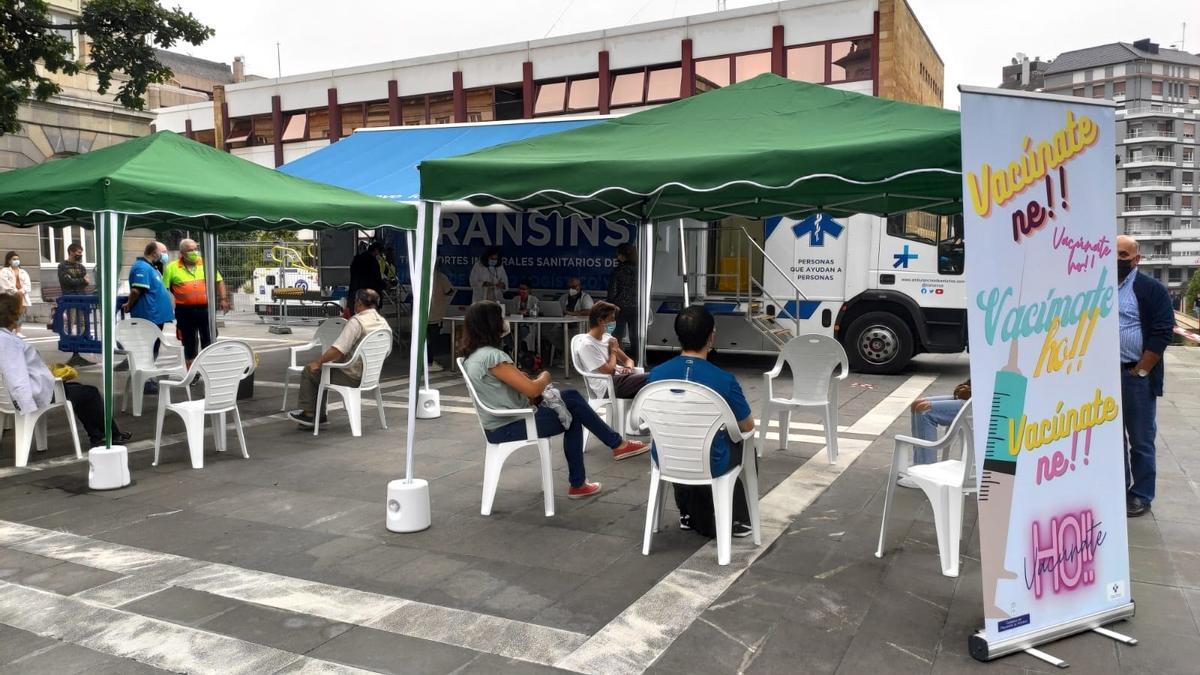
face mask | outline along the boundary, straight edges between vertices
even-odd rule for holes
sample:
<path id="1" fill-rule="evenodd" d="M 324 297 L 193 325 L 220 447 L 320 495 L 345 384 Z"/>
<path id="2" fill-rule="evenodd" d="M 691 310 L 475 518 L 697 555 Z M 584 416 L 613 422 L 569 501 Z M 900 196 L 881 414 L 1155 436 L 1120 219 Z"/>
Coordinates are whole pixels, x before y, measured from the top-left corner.
<path id="1" fill-rule="evenodd" d="M 195 251 L 191 251 L 183 254 L 183 259 L 190 263 L 195 263 L 199 258 L 199 253 Z"/>
<path id="2" fill-rule="evenodd" d="M 615 334 L 615 329 L 616 325 L 615 322 L 610 322 L 605 325 L 605 333 L 609 335 Z"/>
<path id="3" fill-rule="evenodd" d="M 486 264 L 490 267 L 496 267 L 498 264 L 498 260 L 494 259 L 489 259 Z"/>
<path id="4" fill-rule="evenodd" d="M 568 291 L 569 296 L 574 297 L 579 295 L 579 289 L 573 288 L 569 288 Z"/>
<path id="5" fill-rule="evenodd" d="M 1119 281 L 1123 281 L 1133 269 L 1133 261 L 1130 259 L 1117 259 L 1117 272 Z"/>
<path id="6" fill-rule="evenodd" d="M 10 266 L 13 268 L 19 268 L 20 266 L 20 260 L 18 259 L 12 259 L 10 262 Z"/>
<path id="7" fill-rule="evenodd" d="M 528 291 L 526 290 L 520 290 L 519 293 L 519 297 L 524 300 L 528 298 Z"/>
<path id="8" fill-rule="evenodd" d="M 169 253 L 164 252 L 159 255 L 158 262 L 165 265 L 169 260 Z"/>
<path id="9" fill-rule="evenodd" d="M 511 332 L 511 327 L 509 321 L 506 319 L 504 319 L 503 322 L 501 337 L 507 337 Z"/>

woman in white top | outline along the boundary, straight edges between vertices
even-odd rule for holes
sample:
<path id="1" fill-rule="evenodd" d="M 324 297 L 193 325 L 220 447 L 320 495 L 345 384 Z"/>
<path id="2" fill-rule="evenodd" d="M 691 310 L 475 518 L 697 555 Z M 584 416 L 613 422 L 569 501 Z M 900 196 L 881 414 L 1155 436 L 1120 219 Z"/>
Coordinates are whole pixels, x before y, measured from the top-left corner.
<path id="1" fill-rule="evenodd" d="M 14 251 L 8 251 L 5 257 L 4 265 L 0 272 L 0 293 L 14 293 L 20 296 L 22 306 L 27 308 L 31 306 L 30 294 L 31 290 L 31 281 L 27 272 L 20 268 L 21 261 L 18 254 Z"/>
<path id="2" fill-rule="evenodd" d="M 472 289 L 472 304 L 485 300 L 497 302 L 503 302 L 503 292 L 508 286 L 508 277 L 500 259 L 499 248 L 489 248 L 483 254 L 471 270 L 469 277 L 469 283 Z"/>
<path id="3" fill-rule="evenodd" d="M 579 365 L 589 372 L 612 375 L 616 398 L 631 399 L 646 385 L 649 374 L 636 367 L 634 360 L 623 352 L 618 341 L 611 332 L 620 311 L 616 305 L 603 301 L 595 302 L 589 314 L 589 331 L 581 338 L 578 353 Z M 589 380 L 588 385 L 597 396 L 607 395 L 602 381 Z"/>

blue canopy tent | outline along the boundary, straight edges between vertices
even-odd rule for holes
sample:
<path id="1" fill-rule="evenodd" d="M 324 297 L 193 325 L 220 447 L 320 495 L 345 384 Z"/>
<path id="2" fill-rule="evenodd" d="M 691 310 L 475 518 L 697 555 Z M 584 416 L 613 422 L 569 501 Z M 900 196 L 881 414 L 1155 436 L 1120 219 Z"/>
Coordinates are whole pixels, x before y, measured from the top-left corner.
<path id="1" fill-rule="evenodd" d="M 483 123 L 361 129 L 334 144 L 280 167 L 281 172 L 396 201 L 417 203 L 422 224 L 408 240 L 409 268 L 413 298 L 421 298 L 432 285 L 432 266 L 417 273 L 413 266 L 413 259 L 434 260 L 437 254 L 437 237 L 425 233 L 436 232 L 442 208 L 477 211 L 481 209 L 466 202 L 448 204 L 421 201 L 418 165 L 425 160 L 456 156 L 502 144 L 515 142 L 596 124 L 609 117 L 586 117 L 550 120 L 524 120 Z M 428 382 L 428 366 L 424 346 L 424 317 L 413 312 L 406 449 L 405 496 L 394 495 L 389 485 L 389 510 L 393 500 L 408 501 L 405 505 L 397 504 L 397 510 L 412 510 L 414 503 L 424 502 L 425 521 L 422 526 L 403 524 L 395 528 L 389 517 L 388 527 L 397 531 L 411 531 L 428 527 L 428 491 L 423 481 L 413 481 L 413 462 L 415 420 L 423 382 Z M 427 303 L 414 303 L 414 309 L 420 306 L 427 311 Z"/>

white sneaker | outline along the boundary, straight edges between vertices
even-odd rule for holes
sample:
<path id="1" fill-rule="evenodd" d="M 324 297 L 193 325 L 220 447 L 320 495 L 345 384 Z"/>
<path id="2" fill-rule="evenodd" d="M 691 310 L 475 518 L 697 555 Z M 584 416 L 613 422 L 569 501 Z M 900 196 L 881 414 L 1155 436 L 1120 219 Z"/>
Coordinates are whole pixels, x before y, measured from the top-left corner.
<path id="1" fill-rule="evenodd" d="M 444 370 L 443 366 L 436 362 L 431 362 L 429 365 L 429 372 L 443 372 Z"/>
<path id="2" fill-rule="evenodd" d="M 919 486 L 914 480 L 907 476 L 902 476 L 897 480 L 897 484 L 901 487 L 913 489 L 919 488 Z"/>

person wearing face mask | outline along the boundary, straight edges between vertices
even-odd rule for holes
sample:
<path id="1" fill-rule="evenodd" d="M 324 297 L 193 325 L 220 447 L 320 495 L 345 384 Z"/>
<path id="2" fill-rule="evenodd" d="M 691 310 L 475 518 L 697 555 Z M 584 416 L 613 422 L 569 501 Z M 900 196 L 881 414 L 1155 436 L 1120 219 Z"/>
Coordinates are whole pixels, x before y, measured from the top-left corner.
<path id="1" fill-rule="evenodd" d="M 486 250 L 471 270 L 469 277 L 469 284 L 472 290 L 472 304 L 485 300 L 503 303 L 503 291 L 508 288 L 508 279 L 506 271 L 501 262 L 499 249 L 494 247 Z"/>
<path id="2" fill-rule="evenodd" d="M 123 311 L 134 318 L 146 320 L 154 324 L 161 330 L 165 324 L 175 320 L 172 303 L 161 274 L 155 265 L 166 255 L 166 246 L 160 242 L 154 241 L 146 245 L 143 256 L 138 258 L 131 268 L 129 279 L 130 292 L 127 301 L 122 307 Z M 146 393 L 157 393 L 157 382 L 146 382 Z M 155 342 L 154 355 L 158 355 L 159 343 Z"/>
<path id="3" fill-rule="evenodd" d="M 1140 274 L 1137 269 L 1140 259 L 1138 242 L 1132 237 L 1121 235 L 1116 238 L 1117 253 L 1121 375 L 1126 454 L 1127 517 L 1139 517 L 1149 512 L 1155 495 L 1156 469 L 1156 399 L 1163 395 L 1164 370 L 1163 353 L 1172 339 L 1175 325 L 1174 308 L 1167 290 L 1160 282 L 1147 275 Z"/>
<path id="4" fill-rule="evenodd" d="M 78 243 L 73 243 L 67 247 L 67 259 L 61 262 L 57 269 L 57 275 L 60 287 L 61 295 L 77 295 L 85 293 L 90 282 L 87 274 L 87 270 L 82 261 L 83 255 L 83 247 Z M 64 314 L 64 331 L 71 335 L 81 335 L 85 329 L 83 313 L 78 309 L 72 308 L 66 310 Z M 70 365 L 85 365 L 89 364 L 75 351 L 69 362 Z"/>
<path id="5" fill-rule="evenodd" d="M 568 280 L 567 291 L 558 299 L 562 307 L 564 316 L 589 316 L 592 308 L 595 303 L 591 295 L 583 290 L 579 277 L 572 277 Z"/>
<path id="6" fill-rule="evenodd" d="M 647 373 L 635 370 L 636 364 L 620 347 L 619 341 L 609 332 L 609 328 L 616 322 L 619 310 L 616 306 L 605 301 L 595 303 L 589 315 L 589 328 L 586 339 L 581 338 L 582 346 L 578 352 L 579 364 L 590 372 L 612 375 L 616 397 L 623 399 L 632 399 L 645 386 L 648 377 Z M 588 385 L 596 396 L 601 397 L 606 395 L 604 383 L 589 379 Z"/>
<path id="7" fill-rule="evenodd" d="M 27 308 L 31 306 L 30 294 L 31 290 L 31 281 L 29 275 L 21 266 L 20 256 L 14 251 L 10 251 L 6 254 L 3 268 L 0 268 L 0 293 L 13 293 L 20 297 L 22 307 Z"/>
<path id="8" fill-rule="evenodd" d="M 200 350 L 210 345 L 214 336 L 210 335 L 204 260 L 199 255 L 197 242 L 184 238 L 180 243 L 180 257 L 165 266 L 162 282 L 174 298 L 177 335 L 184 347 L 188 367 Z M 222 311 L 229 311 L 230 305 L 222 275 L 217 271 L 215 277 L 218 306 Z"/>
<path id="9" fill-rule="evenodd" d="M 516 367 L 511 358 L 501 347 L 501 340 L 511 330 L 500 306 L 490 302 L 480 302 L 470 306 L 466 312 L 458 352 L 463 359 L 463 374 L 469 380 L 480 403 L 490 409 L 503 410 L 529 408 L 531 403 L 538 401 L 551 383 L 551 373 L 543 371 L 535 377 L 530 377 Z M 536 405 L 536 430 L 539 438 L 548 438 L 563 434 L 563 450 L 567 460 L 569 481 L 568 498 L 579 499 L 598 495 L 602 485 L 587 480 L 583 453 L 583 433 L 584 427 L 612 450 L 614 459 L 621 460 L 645 453 L 648 448 L 647 444 L 624 440 L 601 419 L 578 391 L 567 389 L 560 392 L 562 401 L 571 416 L 570 426 L 565 428 L 556 412 L 547 406 Z M 477 415 L 490 443 L 501 443 L 528 439 L 526 421 L 491 414 L 481 409 Z"/>
<path id="10" fill-rule="evenodd" d="M 631 353 L 638 354 L 638 343 L 637 326 L 638 304 L 637 251 L 633 244 L 625 243 L 617 248 L 618 265 L 610 278 L 606 300 L 620 308 L 614 334 L 619 338 L 629 339 Z"/>

